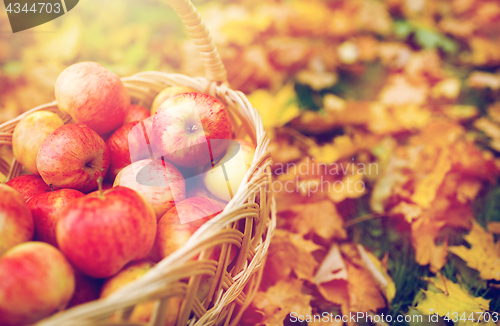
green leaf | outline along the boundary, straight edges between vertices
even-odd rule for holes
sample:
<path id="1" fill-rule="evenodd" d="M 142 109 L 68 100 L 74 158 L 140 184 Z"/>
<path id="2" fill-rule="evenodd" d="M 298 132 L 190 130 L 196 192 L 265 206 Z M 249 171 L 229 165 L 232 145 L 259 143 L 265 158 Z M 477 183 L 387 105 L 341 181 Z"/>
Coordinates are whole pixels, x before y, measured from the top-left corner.
<path id="1" fill-rule="evenodd" d="M 399 21 L 394 22 L 394 31 L 396 35 L 397 36 L 401 38 L 405 38 L 413 31 L 413 27 L 406 21 L 402 20 L 397 20 Z"/>

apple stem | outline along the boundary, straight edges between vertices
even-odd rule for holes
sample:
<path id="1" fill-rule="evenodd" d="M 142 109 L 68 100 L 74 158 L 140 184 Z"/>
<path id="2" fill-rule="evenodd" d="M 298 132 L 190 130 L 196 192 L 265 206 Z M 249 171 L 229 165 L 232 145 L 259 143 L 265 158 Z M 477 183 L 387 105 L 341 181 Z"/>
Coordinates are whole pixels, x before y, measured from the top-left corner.
<path id="1" fill-rule="evenodd" d="M 53 184 L 49 184 L 51 191 L 55 191 L 54 186 L 53 188 Z"/>
<path id="2" fill-rule="evenodd" d="M 100 198 L 104 198 L 103 193 L 103 189 L 102 185 L 103 181 L 103 179 L 100 175 L 100 178 L 99 176 L 97 180 L 98 186 L 98 193 Z"/>

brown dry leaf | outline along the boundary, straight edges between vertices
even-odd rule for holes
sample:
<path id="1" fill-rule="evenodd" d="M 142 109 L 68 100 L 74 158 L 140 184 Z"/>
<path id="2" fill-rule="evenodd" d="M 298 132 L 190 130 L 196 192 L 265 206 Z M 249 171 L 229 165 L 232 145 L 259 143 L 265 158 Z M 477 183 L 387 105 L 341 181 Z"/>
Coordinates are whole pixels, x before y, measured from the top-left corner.
<path id="1" fill-rule="evenodd" d="M 346 266 L 342 257 L 338 244 L 334 244 L 330 249 L 330 250 L 319 267 L 314 279 L 315 283 L 319 285 L 320 284 L 332 281 L 333 280 L 347 280 L 348 278 Z"/>
<path id="2" fill-rule="evenodd" d="M 266 42 L 266 46 L 269 51 L 269 58 L 272 64 L 279 69 L 294 70 L 305 66 L 312 52 L 312 45 L 305 39 L 301 39 L 289 37 L 276 37 Z"/>
<path id="3" fill-rule="evenodd" d="M 389 68 L 399 69 L 404 67 L 412 55 L 412 51 L 408 45 L 398 42 L 380 42 L 378 49 L 378 55 L 383 65 Z"/>
<path id="4" fill-rule="evenodd" d="M 375 311 L 386 306 L 385 300 L 379 290 L 375 281 L 370 273 L 364 267 L 355 265 L 346 258 L 345 263 L 349 280 L 335 280 L 318 285 L 318 289 L 325 299 L 336 304 L 341 305 L 344 314 L 350 311 L 357 312 L 362 312 Z"/>
<path id="5" fill-rule="evenodd" d="M 343 227 L 344 220 L 337 210 L 336 206 L 329 200 L 323 200 L 316 202 L 308 202 L 304 204 L 296 204 L 283 211 L 286 215 L 282 217 L 287 220 L 286 224 L 287 228 L 293 232 L 303 235 L 314 233 L 326 240 L 334 239 L 339 240 L 345 239 L 347 236 L 345 229 Z M 293 212 L 293 216 L 288 216 L 287 211 Z"/>
<path id="6" fill-rule="evenodd" d="M 495 234 L 500 234 L 500 222 L 488 222 L 488 231 Z"/>
<path id="7" fill-rule="evenodd" d="M 470 249 L 464 246 L 449 247 L 449 251 L 455 254 L 464 260 L 468 266 L 480 272 L 481 279 L 500 281 L 500 242 L 495 243 L 494 241 L 493 234 L 486 231 L 475 221 L 471 230 L 464 238 L 471 246 Z"/>
<path id="8" fill-rule="evenodd" d="M 265 292 L 257 292 L 253 302 L 254 306 L 265 314 L 266 318 L 263 323 L 267 326 L 282 326 L 285 318 L 289 313 L 293 312 L 299 315 L 311 315 L 312 311 L 310 304 L 311 296 L 303 294 L 301 290 L 303 282 L 299 280 L 295 279 L 289 281 L 281 280 Z"/>
<path id="9" fill-rule="evenodd" d="M 437 272 L 446 264 L 448 247 L 446 240 L 441 246 L 436 245 L 435 241 L 441 228 L 445 225 L 445 221 L 431 221 L 428 219 L 420 218 L 411 225 L 412 237 L 412 243 L 415 250 L 415 261 L 421 265 L 426 265 L 430 264 L 430 270 L 433 272 Z"/>
<path id="10" fill-rule="evenodd" d="M 472 37 L 469 41 L 469 45 L 472 50 L 472 56 L 471 60 L 473 64 L 477 66 L 487 65 L 494 65 L 500 63 L 500 44 L 498 40 L 485 38 L 486 37 Z"/>
<path id="11" fill-rule="evenodd" d="M 316 268 L 319 264 L 315 259 L 311 253 L 317 250 L 322 250 L 322 247 L 315 244 L 312 241 L 303 239 L 301 235 L 292 233 L 286 230 L 276 229 L 273 239 L 269 249 L 268 257 L 265 268 L 266 281 L 276 282 L 280 280 L 287 280 L 293 271 L 298 278 L 314 282 L 314 275 Z"/>
<path id="12" fill-rule="evenodd" d="M 359 198 L 363 196 L 367 192 L 365 183 L 364 182 L 364 174 L 360 173 L 357 173 L 352 175 L 347 175 L 342 178 L 342 180 L 337 180 L 334 182 L 332 182 L 328 188 L 328 197 L 335 203 L 339 203 L 343 201 L 348 198 L 353 199 Z"/>
<path id="13" fill-rule="evenodd" d="M 365 125 L 372 119 L 371 114 L 371 107 L 372 102 L 362 101 L 346 101 L 344 106 L 340 103 L 328 103 L 326 96 L 323 104 L 325 105 L 324 110 L 316 111 L 303 111 L 299 117 L 291 121 L 290 125 L 297 130 L 310 134 L 321 134 L 331 130 L 336 127 L 351 125 Z"/>

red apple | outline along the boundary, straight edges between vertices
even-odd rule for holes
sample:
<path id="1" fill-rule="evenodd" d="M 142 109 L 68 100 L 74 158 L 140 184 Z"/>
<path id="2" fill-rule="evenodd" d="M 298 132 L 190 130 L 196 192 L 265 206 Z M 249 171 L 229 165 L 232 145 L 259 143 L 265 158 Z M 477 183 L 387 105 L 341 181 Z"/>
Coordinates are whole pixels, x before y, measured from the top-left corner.
<path id="1" fill-rule="evenodd" d="M 34 228 L 33 218 L 29 209 L 21 194 L 16 191 L 15 189 L 3 184 L 0 184 L 0 255 L 10 248 L 23 242 L 29 241 L 33 238 Z"/>
<path id="2" fill-rule="evenodd" d="M 136 161 L 142 159 L 150 158 L 150 154 L 147 141 L 144 136 L 144 132 L 142 128 L 143 123 L 138 121 L 134 121 L 123 126 L 116 130 L 109 138 L 106 143 L 110 156 L 110 164 L 106 179 L 109 181 L 114 182 L 116 176 L 122 169 L 131 164 L 132 160 Z"/>
<path id="3" fill-rule="evenodd" d="M 41 143 L 52 131 L 64 125 L 64 121 L 55 113 L 47 111 L 36 111 L 25 116 L 15 127 L 12 137 L 12 147 L 14 156 L 18 162 L 27 168 L 32 174 L 39 175 L 36 165 L 36 157 Z"/>
<path id="4" fill-rule="evenodd" d="M 100 64 L 93 62 L 82 62 L 73 65 L 67 68 L 58 76 L 55 87 L 55 95 L 60 109 L 65 112 L 69 113 L 74 120 L 78 123 L 83 123 L 101 135 L 106 134 L 116 129 L 122 125 L 128 112 L 130 104 L 130 97 L 124 85 L 118 76 L 110 72 Z"/>
<path id="5" fill-rule="evenodd" d="M 12 179 L 5 184 L 10 186 L 18 191 L 23 196 L 25 201 L 26 201 L 32 196 L 36 194 L 43 193 L 51 190 L 49 185 L 46 184 L 40 176 L 34 175 L 23 175 Z"/>
<path id="6" fill-rule="evenodd" d="M 134 163 L 124 168 L 117 176 L 114 185 L 126 187 L 130 188 L 138 192 L 148 203 L 152 205 L 158 220 L 161 216 L 175 205 L 175 202 L 179 202 L 185 199 L 185 185 L 184 178 L 177 168 L 167 162 L 160 160 L 145 159 Z"/>
<path id="7" fill-rule="evenodd" d="M 197 92 L 196 90 L 190 87 L 181 85 L 176 85 L 174 86 L 170 86 L 161 91 L 155 98 L 152 105 L 151 111 L 151 115 L 154 115 L 163 102 L 164 102 L 168 99 L 177 95 L 185 93 Z"/>
<path id="8" fill-rule="evenodd" d="M 73 124 L 60 127 L 53 132 L 42 142 L 37 157 L 37 167 L 40 174 L 44 181 L 56 189 L 69 188 L 78 190 L 85 193 L 97 189 L 97 181 L 99 177 L 104 177 L 108 169 L 109 163 L 109 154 L 105 143 L 97 133 L 88 127 L 82 124 Z"/>
<path id="9" fill-rule="evenodd" d="M 209 95 L 198 93 L 184 93 L 171 98 L 164 102 L 157 111 L 153 119 L 153 131 L 155 144 L 164 156 L 173 163 L 185 167 L 198 167 L 209 163 L 214 159 L 224 153 L 228 145 L 227 139 L 231 139 L 232 128 L 229 116 L 223 104 L 215 98 Z"/>
<path id="10" fill-rule="evenodd" d="M 61 250 L 74 265 L 88 276 L 99 278 L 108 277 L 115 274 L 130 261 L 141 259 L 145 257 L 151 249 L 154 242 L 156 231 L 156 219 L 153 208 L 138 194 L 129 188 L 121 187 L 115 187 L 100 193 L 95 193 L 73 200 L 63 211 L 57 226 L 57 242 Z"/>
<path id="11" fill-rule="evenodd" d="M 199 227 L 222 211 L 223 207 L 217 201 L 207 198 L 196 197 L 189 198 L 179 203 L 167 212 L 159 221 L 156 238 L 155 245 L 162 258 L 165 258 L 185 244 L 189 238 Z M 181 223 L 181 220 L 191 221 L 187 223 Z"/>
<path id="12" fill-rule="evenodd" d="M 130 105 L 129 111 L 126 117 L 125 116 L 124 124 L 125 124 L 136 121 L 142 121 L 148 118 L 152 115 L 151 114 L 150 110 L 142 106 L 138 105 L 132 105 L 134 104 Z"/>
<path id="13" fill-rule="evenodd" d="M 75 277 L 75 290 L 73 295 L 67 306 L 67 310 L 68 309 L 74 306 L 98 299 L 101 290 L 102 284 L 102 280 L 90 277 L 84 274 L 76 268 L 73 268 L 74 273 Z"/>
<path id="14" fill-rule="evenodd" d="M 56 231 L 57 223 L 61 215 L 61 212 L 65 206 L 75 199 L 84 196 L 82 192 L 72 189 L 62 189 L 54 191 L 38 194 L 31 197 L 28 202 L 33 218 L 35 227 L 35 234 L 34 239 L 45 242 L 57 247 Z"/>
<path id="15" fill-rule="evenodd" d="M 60 251 L 48 244 L 40 242 L 27 242 L 14 247 L 0 257 L 0 326 L 17 326 L 31 324 L 60 310 L 66 306 L 74 292 L 75 282 L 72 268 Z"/>

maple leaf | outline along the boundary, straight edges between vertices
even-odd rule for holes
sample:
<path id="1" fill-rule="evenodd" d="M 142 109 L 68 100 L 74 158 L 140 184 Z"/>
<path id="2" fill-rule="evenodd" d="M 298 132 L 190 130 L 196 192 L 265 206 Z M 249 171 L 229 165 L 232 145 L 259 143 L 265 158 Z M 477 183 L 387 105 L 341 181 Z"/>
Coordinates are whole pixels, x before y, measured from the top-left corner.
<path id="1" fill-rule="evenodd" d="M 253 92 L 247 96 L 253 107 L 257 109 L 261 115 L 264 127 L 269 129 L 275 127 L 279 127 L 284 125 L 299 115 L 300 111 L 296 94 L 292 83 L 288 83 L 281 88 L 276 94 L 272 94 L 268 91 L 261 89 Z"/>
<path id="2" fill-rule="evenodd" d="M 444 148 L 441 152 L 437 159 L 435 167 L 431 173 L 427 175 L 424 179 L 420 180 L 417 185 L 414 193 L 411 198 L 414 202 L 425 208 L 428 208 L 435 197 L 438 189 L 442 182 L 444 178 L 451 168 L 450 154 L 448 150 Z"/>
<path id="3" fill-rule="evenodd" d="M 476 222 L 474 222 L 471 231 L 463 238 L 471 245 L 470 249 L 464 246 L 458 246 L 450 247 L 448 250 L 458 256 L 466 262 L 468 266 L 480 272 L 480 277 L 486 280 L 492 279 L 500 282 L 500 241 L 495 244 L 493 234 L 486 231 Z"/>
<path id="4" fill-rule="evenodd" d="M 358 149 L 357 144 L 354 143 L 352 138 L 346 135 L 335 137 L 332 143 L 327 144 L 320 146 L 315 144 L 314 146 L 309 147 L 309 154 L 315 158 L 317 162 L 329 164 L 336 162 L 340 159 L 349 157 L 355 154 Z"/>
<path id="5" fill-rule="evenodd" d="M 321 264 L 315 276 L 314 280 L 316 284 L 320 284 L 328 282 L 334 280 L 347 280 L 348 276 L 346 266 L 342 257 L 338 244 L 334 244 Z"/>
<path id="6" fill-rule="evenodd" d="M 416 308 L 418 310 L 424 315 L 437 314 L 440 316 L 444 316 L 451 311 L 456 312 L 460 315 L 466 313 L 467 317 L 471 313 L 476 313 L 488 311 L 490 301 L 480 297 L 476 297 L 472 296 L 459 285 L 460 284 L 455 283 L 438 273 L 436 277 L 432 278 L 425 278 L 429 285 L 428 290 L 424 290 L 425 298 L 418 301 Z"/>
<path id="7" fill-rule="evenodd" d="M 311 253 L 323 248 L 309 240 L 305 240 L 301 235 L 292 233 L 285 230 L 277 229 L 274 235 L 269 249 L 267 262 L 265 267 L 266 281 L 275 282 L 279 280 L 288 279 L 293 271 L 298 278 L 313 282 L 315 269 L 319 264 Z"/>
<path id="8" fill-rule="evenodd" d="M 447 247 L 447 241 L 441 246 L 436 245 L 435 241 L 440 230 L 445 225 L 445 221 L 432 221 L 428 219 L 421 218 L 411 224 L 412 232 L 412 236 L 411 238 L 413 246 L 415 249 L 415 261 L 421 265 L 426 265 L 430 264 L 430 268 L 432 272 L 437 272 L 445 265 L 446 261 L 448 245 Z"/>
<path id="9" fill-rule="evenodd" d="M 341 305 L 344 315 L 350 311 L 359 312 L 375 311 L 386 306 L 385 301 L 377 286 L 375 281 L 370 273 L 364 267 L 355 265 L 346 259 L 345 262 L 348 278 L 347 280 L 338 279 L 318 285 L 318 289 L 325 299 L 333 303 Z"/>
<path id="10" fill-rule="evenodd" d="M 342 217 L 338 212 L 336 207 L 329 199 L 316 202 L 310 202 L 303 204 L 296 204 L 283 211 L 292 211 L 295 215 L 291 217 L 285 215 L 284 218 L 289 220 L 287 226 L 291 231 L 303 235 L 309 234 L 312 232 L 327 240 L 334 238 L 338 240 L 347 238 L 346 230 L 342 227 L 344 222 Z"/>
<path id="11" fill-rule="evenodd" d="M 285 318 L 289 313 L 293 312 L 299 315 L 311 315 L 312 311 L 310 304 L 311 296 L 303 294 L 301 290 L 303 282 L 300 280 L 294 279 L 289 281 L 281 280 L 265 292 L 258 291 L 254 299 L 253 305 L 264 312 L 266 319 L 263 323 L 267 326 L 282 326 Z"/>
<path id="12" fill-rule="evenodd" d="M 386 268 L 383 267 L 381 262 L 376 256 L 371 253 L 366 251 L 362 245 L 358 245 L 358 250 L 361 256 L 361 258 L 367 270 L 369 271 L 386 298 L 389 303 L 394 298 L 396 293 L 396 289 L 395 284 L 391 277 L 388 274 Z"/>

